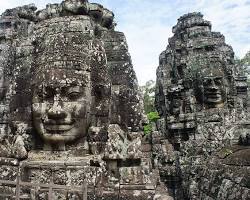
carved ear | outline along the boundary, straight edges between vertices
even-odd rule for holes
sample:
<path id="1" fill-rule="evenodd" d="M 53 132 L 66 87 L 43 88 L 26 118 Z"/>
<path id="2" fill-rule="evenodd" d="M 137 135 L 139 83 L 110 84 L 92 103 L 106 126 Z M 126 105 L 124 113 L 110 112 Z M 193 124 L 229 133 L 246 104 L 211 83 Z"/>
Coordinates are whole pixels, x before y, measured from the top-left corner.
<path id="1" fill-rule="evenodd" d="M 111 95 L 111 91 L 110 84 L 105 85 L 99 84 L 101 85 L 96 85 L 94 89 L 94 93 L 97 98 L 101 98 L 108 97 Z"/>
<path id="2" fill-rule="evenodd" d="M 98 40 L 93 40 L 91 50 L 91 61 L 90 59 L 91 67 L 91 80 L 93 88 L 93 95 L 99 98 L 105 97 L 106 96 L 110 96 L 110 78 L 108 70 L 106 54 L 105 50 L 103 47 L 103 43 Z"/>
<path id="3" fill-rule="evenodd" d="M 109 84 L 107 85 L 96 85 L 94 89 L 95 105 L 94 104 L 95 109 L 95 113 L 96 117 L 108 117 L 110 112 L 110 107 L 111 89 Z"/>

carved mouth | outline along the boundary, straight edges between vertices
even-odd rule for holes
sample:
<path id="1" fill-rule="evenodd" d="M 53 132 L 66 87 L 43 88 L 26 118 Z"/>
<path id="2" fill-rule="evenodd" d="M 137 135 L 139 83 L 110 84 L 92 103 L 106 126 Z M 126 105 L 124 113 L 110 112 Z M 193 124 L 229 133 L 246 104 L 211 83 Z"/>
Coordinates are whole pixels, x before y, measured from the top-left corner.
<path id="1" fill-rule="evenodd" d="M 214 103 L 221 102 L 222 101 L 222 97 L 221 93 L 217 92 L 219 93 L 215 92 L 217 93 L 206 93 L 207 101 L 210 102 Z"/>
<path id="2" fill-rule="evenodd" d="M 209 91 L 205 92 L 205 94 L 207 97 L 216 98 L 220 98 L 222 95 L 220 91 Z"/>
<path id="3" fill-rule="evenodd" d="M 207 96 L 209 98 L 221 98 L 221 94 L 219 93 L 208 93 Z"/>
<path id="4" fill-rule="evenodd" d="M 45 125 L 45 129 L 48 131 L 54 131 L 52 132 L 63 131 L 68 131 L 72 129 L 73 127 L 72 125 L 66 124 L 49 125 L 47 125 L 49 124 Z"/>
<path id="5" fill-rule="evenodd" d="M 68 131 L 72 129 L 73 128 L 73 124 L 75 124 L 71 121 L 59 121 L 53 120 L 49 120 L 44 122 L 44 128 L 48 131 L 53 132 L 64 131 Z"/>

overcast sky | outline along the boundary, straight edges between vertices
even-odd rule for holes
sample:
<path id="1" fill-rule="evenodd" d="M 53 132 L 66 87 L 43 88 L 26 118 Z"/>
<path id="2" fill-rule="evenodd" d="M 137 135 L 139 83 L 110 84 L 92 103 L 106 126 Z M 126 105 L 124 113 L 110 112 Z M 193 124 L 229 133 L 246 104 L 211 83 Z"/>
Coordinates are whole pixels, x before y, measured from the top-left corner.
<path id="1" fill-rule="evenodd" d="M 118 24 L 116 29 L 125 33 L 126 35 L 129 47 L 129 51 L 132 57 L 133 64 L 140 84 L 144 84 L 149 79 L 155 80 L 155 72 L 158 65 L 158 59 L 159 55 L 166 47 L 168 42 L 168 38 L 172 36 L 171 28 L 177 23 L 177 19 L 182 15 L 191 12 L 198 11 L 203 13 L 205 19 L 211 21 L 213 26 L 213 31 L 218 31 L 225 35 L 227 44 L 230 44 L 234 49 L 236 56 L 243 57 L 246 52 L 250 50 L 250 0 L 88 0 L 92 2 L 100 3 L 110 9 L 115 13 L 115 20 Z M 43 8 L 48 3 L 57 3 L 62 1 L 60 0 L 0 0 L 1 4 L 0 10 L 1 14 L 5 9 L 31 3 L 35 3 L 38 8 Z"/>

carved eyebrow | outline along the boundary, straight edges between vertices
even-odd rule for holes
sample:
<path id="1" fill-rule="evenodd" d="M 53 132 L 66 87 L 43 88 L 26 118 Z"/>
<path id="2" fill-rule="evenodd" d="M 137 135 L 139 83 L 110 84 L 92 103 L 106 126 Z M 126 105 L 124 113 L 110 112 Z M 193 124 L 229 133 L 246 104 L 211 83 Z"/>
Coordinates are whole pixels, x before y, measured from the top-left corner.
<path id="1" fill-rule="evenodd" d="M 76 79 L 78 78 L 71 80 L 67 80 L 67 82 L 63 84 L 65 85 L 63 86 L 67 86 L 65 87 L 70 86 L 75 86 L 79 85 L 82 86 L 86 86 L 88 83 L 89 81 L 90 80 L 85 77 L 81 77 L 81 79 Z"/>
<path id="2" fill-rule="evenodd" d="M 222 76 L 205 76 L 204 79 L 222 79 L 224 77 Z"/>
<path id="3" fill-rule="evenodd" d="M 68 93 L 75 92 L 81 92 L 82 90 L 80 86 L 70 86 L 72 87 L 67 87 L 67 91 Z"/>
<path id="4" fill-rule="evenodd" d="M 87 83 L 89 82 L 85 81 L 73 81 L 73 82 L 65 84 L 60 88 L 65 88 L 66 89 L 72 87 L 83 87 L 87 86 Z"/>

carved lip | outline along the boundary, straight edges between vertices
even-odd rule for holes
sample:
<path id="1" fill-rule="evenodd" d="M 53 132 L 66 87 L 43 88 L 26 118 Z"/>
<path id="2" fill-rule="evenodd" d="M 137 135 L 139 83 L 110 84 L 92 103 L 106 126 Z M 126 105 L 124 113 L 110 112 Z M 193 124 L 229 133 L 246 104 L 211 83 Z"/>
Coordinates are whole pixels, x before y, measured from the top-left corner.
<path id="1" fill-rule="evenodd" d="M 74 122 L 73 121 L 57 120 L 47 120 L 49 121 L 45 121 L 44 124 L 45 129 L 49 131 L 68 131 L 72 129 L 73 127 Z"/>
<path id="2" fill-rule="evenodd" d="M 49 125 L 48 123 L 46 126 L 45 124 L 45 129 L 49 131 L 68 131 L 72 129 L 73 127 L 72 123 L 71 125 L 69 124 L 55 124 L 57 125 L 51 124 Z"/>
<path id="3" fill-rule="evenodd" d="M 209 98 L 220 98 L 221 96 L 221 94 L 211 94 L 207 95 Z"/>
<path id="4" fill-rule="evenodd" d="M 221 98 L 222 96 L 221 92 L 206 92 L 205 95 L 209 98 Z"/>
<path id="5" fill-rule="evenodd" d="M 222 101 L 222 97 L 220 96 L 216 97 L 207 97 L 207 102 L 210 103 L 221 103 Z"/>
<path id="6" fill-rule="evenodd" d="M 67 119 L 57 120 L 50 119 L 46 120 L 41 121 L 46 125 L 72 125 L 74 122 L 74 120 L 65 120 Z"/>

